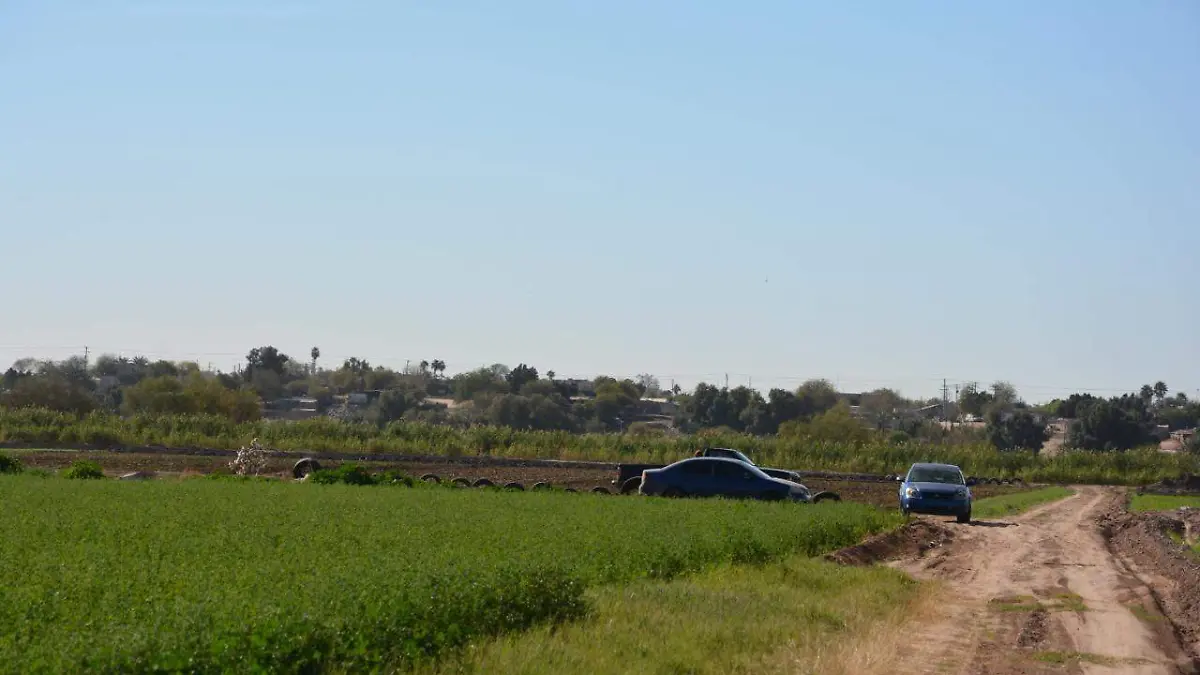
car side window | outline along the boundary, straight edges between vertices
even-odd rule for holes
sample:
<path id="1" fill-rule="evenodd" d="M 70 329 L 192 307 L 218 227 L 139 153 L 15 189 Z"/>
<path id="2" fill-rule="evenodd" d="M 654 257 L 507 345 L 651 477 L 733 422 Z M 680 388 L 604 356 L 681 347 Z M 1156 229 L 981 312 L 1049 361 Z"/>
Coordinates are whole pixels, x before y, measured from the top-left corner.
<path id="1" fill-rule="evenodd" d="M 689 475 L 711 475 L 712 469 L 709 462 L 699 461 L 690 461 L 692 462 L 687 462 L 680 466 L 682 473 Z"/>
<path id="2" fill-rule="evenodd" d="M 744 468 L 732 463 L 720 462 L 714 468 L 714 472 L 717 477 L 737 479 L 744 479 L 749 477 L 750 473 Z"/>

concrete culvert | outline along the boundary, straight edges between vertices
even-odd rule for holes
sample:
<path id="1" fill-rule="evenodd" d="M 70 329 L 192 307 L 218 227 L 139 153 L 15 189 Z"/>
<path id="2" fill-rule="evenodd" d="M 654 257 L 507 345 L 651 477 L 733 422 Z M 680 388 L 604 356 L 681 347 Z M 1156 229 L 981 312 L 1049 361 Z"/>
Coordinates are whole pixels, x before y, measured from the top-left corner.
<path id="1" fill-rule="evenodd" d="M 421 480 L 428 482 L 436 483 L 440 482 L 440 478 L 436 474 L 428 473 L 421 476 Z"/>
<path id="2" fill-rule="evenodd" d="M 611 494 L 609 490 L 601 486 L 596 487 L 592 488 L 591 492 L 597 494 L 604 494 L 606 495 Z"/>
<path id="3" fill-rule="evenodd" d="M 292 472 L 295 479 L 304 479 L 308 474 L 321 469 L 320 465 L 315 459 L 309 458 L 302 458 L 294 464 Z"/>
<path id="4" fill-rule="evenodd" d="M 480 478 L 473 482 L 472 485 L 477 488 L 493 487 L 494 483 L 488 479 L 484 478 Z"/>
<path id="5" fill-rule="evenodd" d="M 533 485 L 531 489 L 535 491 L 549 490 L 553 488 L 550 483 L 546 482 L 538 482 Z"/>
<path id="6" fill-rule="evenodd" d="M 468 478 L 458 477 L 454 478 L 452 482 L 454 486 L 459 487 L 471 487 L 471 482 Z"/>
<path id="7" fill-rule="evenodd" d="M 521 483 L 517 482 L 510 482 L 505 484 L 505 489 L 520 491 L 524 491 L 525 489 Z"/>
<path id="8" fill-rule="evenodd" d="M 628 479 L 621 485 L 620 492 L 622 494 L 633 494 L 637 493 L 641 485 L 642 481 L 641 477 L 634 476 Z"/>
<path id="9" fill-rule="evenodd" d="M 836 493 L 824 491 L 817 493 L 811 497 L 811 503 L 818 503 L 826 501 L 841 502 L 840 496 Z"/>

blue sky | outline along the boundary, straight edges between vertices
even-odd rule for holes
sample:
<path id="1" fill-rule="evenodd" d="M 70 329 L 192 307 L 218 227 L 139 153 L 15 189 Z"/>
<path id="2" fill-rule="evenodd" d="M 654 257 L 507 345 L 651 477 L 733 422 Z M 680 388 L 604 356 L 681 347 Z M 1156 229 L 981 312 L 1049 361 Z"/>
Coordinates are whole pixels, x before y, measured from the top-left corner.
<path id="1" fill-rule="evenodd" d="M 183 0 L 27 2 L 0 7 L 0 362 L 92 351 L 193 359 L 227 369 L 252 346 L 270 343 L 297 355 L 318 344 L 330 361 L 356 355 L 389 365 L 440 357 L 455 371 L 493 362 L 525 362 L 566 375 L 653 373 L 689 387 L 699 379 L 768 388 L 828 376 L 848 391 L 886 386 L 930 396 L 942 381 L 1010 379 L 1030 401 L 1083 389 L 1120 392 L 1159 379 L 1194 396 L 1200 393 L 1200 124 L 1200 5 L 1186 0 L 1015 2 L 460 2 L 454 3 Z"/>

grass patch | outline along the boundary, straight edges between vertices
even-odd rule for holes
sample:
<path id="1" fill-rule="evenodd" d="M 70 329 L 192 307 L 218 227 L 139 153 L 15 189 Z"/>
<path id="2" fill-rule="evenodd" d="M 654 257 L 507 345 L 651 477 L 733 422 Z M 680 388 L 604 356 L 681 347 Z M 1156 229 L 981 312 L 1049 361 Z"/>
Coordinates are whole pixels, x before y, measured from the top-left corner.
<path id="1" fill-rule="evenodd" d="M 1051 486 L 1033 490 L 985 498 L 972 502 L 972 518 L 990 518 L 1014 515 L 1039 505 L 1065 498 L 1073 494 L 1072 489 L 1056 486 Z"/>
<path id="2" fill-rule="evenodd" d="M 1184 506 L 1200 509 L 1200 496 L 1177 496 L 1146 494 L 1140 495 L 1136 494 L 1132 497 L 1129 509 L 1134 512 L 1142 512 L 1175 510 Z"/>
<path id="3" fill-rule="evenodd" d="M 671 579 L 720 565 L 775 562 L 791 555 L 817 555 L 901 523 L 899 514 L 854 504 L 806 505 L 733 501 L 618 498 L 580 494 L 456 490 L 425 485 L 386 487 L 208 480 L 128 482 L 44 479 L 0 475 L 0 542 L 0 671 L 5 672 L 290 672 L 386 670 L 430 660 L 485 637 L 584 617 L 597 597 L 584 592 L 607 583 Z"/>
<path id="4" fill-rule="evenodd" d="M 790 672 L 850 673 L 858 671 L 846 662 L 848 645 L 867 636 L 882 624 L 901 625 L 921 591 L 917 583 L 901 573 L 883 567 L 855 568 L 795 557 L 761 567 L 723 567 L 703 574 L 669 582 L 641 582 L 625 586 L 594 589 L 587 594 L 595 610 L 587 620 L 556 628 L 545 627 L 478 645 L 429 670 L 440 675 L 478 673 L 558 674 L 563 673 L 693 673 L 697 674 L 758 673 L 778 669 Z"/>
<path id="5" fill-rule="evenodd" d="M 1027 595 L 998 597 L 990 599 L 988 605 L 993 611 L 1006 612 L 1031 612 L 1039 610 L 1052 611 L 1089 611 L 1081 596 L 1073 593 L 1062 593 L 1055 595 L 1051 598 L 1043 600 Z"/>
<path id="6" fill-rule="evenodd" d="M 1120 658 L 1085 652 L 1042 651 L 1032 654 L 1035 660 L 1056 665 L 1070 665 L 1084 663 L 1107 666 L 1134 665 L 1149 663 L 1147 659 L 1131 658 Z"/>
<path id="7" fill-rule="evenodd" d="M 1163 617 L 1156 613 L 1150 611 L 1140 604 L 1135 604 L 1127 606 L 1131 612 L 1141 621 L 1149 623 L 1159 623 L 1163 621 Z"/>

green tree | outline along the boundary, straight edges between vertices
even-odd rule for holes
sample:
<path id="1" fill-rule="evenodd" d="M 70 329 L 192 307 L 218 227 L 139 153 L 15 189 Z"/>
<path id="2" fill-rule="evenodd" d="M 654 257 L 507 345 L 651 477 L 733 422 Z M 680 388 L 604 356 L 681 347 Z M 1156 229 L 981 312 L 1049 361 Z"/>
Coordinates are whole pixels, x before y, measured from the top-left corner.
<path id="1" fill-rule="evenodd" d="M 1139 395 L 1141 399 L 1148 402 L 1152 400 L 1154 396 L 1154 390 L 1152 386 L 1148 384 L 1146 384 L 1141 387 Z"/>
<path id="2" fill-rule="evenodd" d="M 311 374 L 315 376 L 317 372 L 317 362 L 320 357 L 321 353 L 319 347 L 313 346 L 310 351 L 311 365 Z"/>
<path id="3" fill-rule="evenodd" d="M 977 383 L 968 383 L 961 391 L 958 398 L 958 407 L 963 414 L 981 417 L 993 401 L 995 396 L 989 391 L 979 389 Z"/>
<path id="4" fill-rule="evenodd" d="M 1165 399 L 1168 392 L 1169 391 L 1167 385 L 1162 381 L 1158 381 L 1153 386 L 1154 396 L 1160 403 Z"/>
<path id="5" fill-rule="evenodd" d="M 993 409 L 988 415 L 986 430 L 988 440 L 1000 451 L 1019 450 L 1027 450 L 1040 451 L 1049 436 L 1046 426 L 1038 421 L 1036 416 L 1024 410 L 1008 414 Z"/>
<path id="6" fill-rule="evenodd" d="M 148 413 L 153 414 L 206 414 L 223 415 L 237 422 L 252 421 L 260 418 L 261 412 L 259 397 L 249 389 L 232 390 L 226 387 L 216 378 L 195 373 L 182 378 L 168 375 L 146 378 L 137 384 L 127 388 L 123 392 L 122 411 L 126 414 Z"/>
<path id="7" fill-rule="evenodd" d="M 58 373 L 50 374 L 35 374 L 19 377 L 9 389 L 0 395 L 0 406 L 10 408 L 40 407 L 62 412 L 81 414 L 97 409 L 97 401 L 90 392 Z"/>
<path id="8" fill-rule="evenodd" d="M 244 376 L 247 382 L 253 382 L 256 372 L 267 371 L 274 373 L 280 381 L 284 377 L 286 364 L 292 359 L 272 346 L 265 346 L 252 349 L 246 356 L 247 365 Z"/>
<path id="9" fill-rule="evenodd" d="M 1146 400 L 1140 396 L 1125 395 L 1119 398 L 1097 401 L 1080 409 L 1078 416 L 1070 431 L 1069 444 L 1074 447 L 1092 450 L 1126 450 L 1151 441 L 1149 433 L 1152 423 Z"/>
<path id="10" fill-rule="evenodd" d="M 460 373 L 453 377 L 451 381 L 455 400 L 460 402 L 474 400 L 478 397 L 508 391 L 511 385 L 493 370 L 488 368 L 480 368 L 475 370 Z"/>
<path id="11" fill-rule="evenodd" d="M 799 416 L 810 417 L 830 410 L 838 404 L 840 397 L 833 383 L 825 379 L 811 379 L 806 381 L 797 389 L 796 396 L 800 403 L 800 411 Z"/>
<path id="12" fill-rule="evenodd" d="M 509 385 L 511 393 L 518 394 L 527 383 L 538 380 L 539 376 L 537 369 L 522 363 L 508 373 L 505 378 Z"/>

